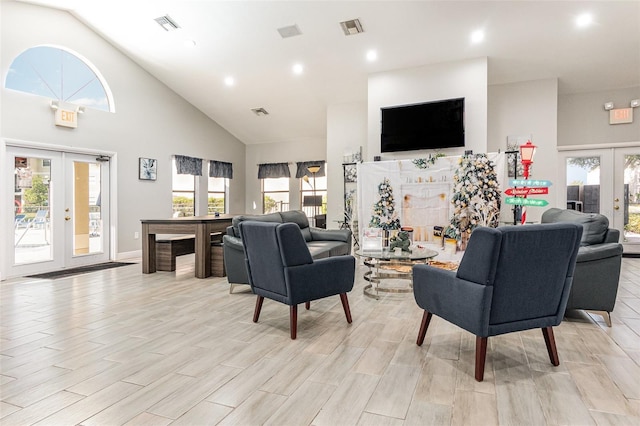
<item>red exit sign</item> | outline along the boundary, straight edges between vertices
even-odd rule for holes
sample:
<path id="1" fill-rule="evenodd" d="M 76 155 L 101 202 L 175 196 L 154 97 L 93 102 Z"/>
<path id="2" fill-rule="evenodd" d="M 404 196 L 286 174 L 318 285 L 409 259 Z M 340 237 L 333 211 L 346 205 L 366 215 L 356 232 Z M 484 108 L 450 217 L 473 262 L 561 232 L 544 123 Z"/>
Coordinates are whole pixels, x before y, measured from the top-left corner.
<path id="1" fill-rule="evenodd" d="M 610 110 L 610 124 L 614 124 L 633 123 L 633 108 L 621 108 L 619 109 L 614 109 Z"/>

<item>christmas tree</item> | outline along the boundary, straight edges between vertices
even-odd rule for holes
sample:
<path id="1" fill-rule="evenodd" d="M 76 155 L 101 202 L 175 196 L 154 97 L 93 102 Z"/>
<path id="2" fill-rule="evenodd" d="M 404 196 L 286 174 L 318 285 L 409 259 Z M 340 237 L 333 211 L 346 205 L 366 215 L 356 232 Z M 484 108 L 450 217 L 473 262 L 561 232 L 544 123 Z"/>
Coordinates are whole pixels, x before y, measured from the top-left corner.
<path id="1" fill-rule="evenodd" d="M 500 201 L 500 191 L 494 163 L 484 153 L 460 157 L 459 166 L 454 175 L 454 184 L 452 202 L 454 209 L 450 224 L 445 233 L 447 237 L 454 238 L 460 240 L 464 232 L 469 233 L 479 226 L 497 227 L 499 223 Z"/>
<path id="2" fill-rule="evenodd" d="M 393 189 L 388 178 L 384 178 L 383 182 L 378 185 L 378 193 L 380 197 L 378 201 L 373 206 L 373 213 L 368 227 L 375 228 L 381 228 L 385 230 L 393 230 L 400 229 L 400 222 L 395 211 L 395 201 L 393 195 Z"/>

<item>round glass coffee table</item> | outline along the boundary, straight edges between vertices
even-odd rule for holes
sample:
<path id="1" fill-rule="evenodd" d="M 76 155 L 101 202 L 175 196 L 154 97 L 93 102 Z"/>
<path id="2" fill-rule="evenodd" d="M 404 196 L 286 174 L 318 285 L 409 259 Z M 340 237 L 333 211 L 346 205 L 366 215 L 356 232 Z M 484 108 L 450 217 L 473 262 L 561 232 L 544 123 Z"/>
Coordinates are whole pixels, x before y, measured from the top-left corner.
<path id="1" fill-rule="evenodd" d="M 413 292 L 412 273 L 412 267 L 416 264 L 426 263 L 429 260 L 437 256 L 439 252 L 428 249 L 414 249 L 411 253 L 407 252 L 396 253 L 395 251 L 386 249 L 376 251 L 366 250 L 358 250 L 354 254 L 364 259 L 364 264 L 368 269 L 364 275 L 364 279 L 370 282 L 362 289 L 365 295 L 376 299 L 380 298 L 379 292 L 392 293 L 408 293 Z M 409 286 L 398 286 L 386 285 L 383 280 L 408 280 Z"/>

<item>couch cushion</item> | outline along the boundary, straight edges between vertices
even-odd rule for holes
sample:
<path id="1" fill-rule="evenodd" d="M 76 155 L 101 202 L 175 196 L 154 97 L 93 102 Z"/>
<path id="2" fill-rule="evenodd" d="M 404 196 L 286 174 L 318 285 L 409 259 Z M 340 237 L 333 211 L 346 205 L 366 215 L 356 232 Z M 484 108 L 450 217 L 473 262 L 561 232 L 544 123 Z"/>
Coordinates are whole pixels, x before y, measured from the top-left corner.
<path id="1" fill-rule="evenodd" d="M 350 247 L 347 243 L 339 241 L 308 241 L 307 245 L 314 259 L 318 259 L 326 257 L 338 256 L 350 254 Z"/>
<path id="2" fill-rule="evenodd" d="M 293 211 L 279 212 L 283 222 L 289 222 L 297 224 L 301 230 L 305 240 L 307 242 L 311 241 L 312 239 L 309 228 L 309 224 L 307 216 L 303 212 L 298 210 Z"/>
<path id="3" fill-rule="evenodd" d="M 583 232 L 581 242 L 581 246 L 600 244 L 604 242 L 607 232 L 609 226 L 609 222 L 606 216 L 595 213 L 584 213 L 573 210 L 566 210 L 557 208 L 553 208 L 544 212 L 541 219 L 542 223 L 563 222 L 569 222 L 578 223 L 583 226 Z"/>
<path id="4" fill-rule="evenodd" d="M 265 222 L 269 222 L 282 223 L 282 219 L 279 213 L 270 213 L 272 214 L 254 215 L 240 215 L 232 217 L 232 225 L 234 232 L 236 236 L 240 236 L 238 226 L 241 222 L 249 220 L 256 221 Z"/>

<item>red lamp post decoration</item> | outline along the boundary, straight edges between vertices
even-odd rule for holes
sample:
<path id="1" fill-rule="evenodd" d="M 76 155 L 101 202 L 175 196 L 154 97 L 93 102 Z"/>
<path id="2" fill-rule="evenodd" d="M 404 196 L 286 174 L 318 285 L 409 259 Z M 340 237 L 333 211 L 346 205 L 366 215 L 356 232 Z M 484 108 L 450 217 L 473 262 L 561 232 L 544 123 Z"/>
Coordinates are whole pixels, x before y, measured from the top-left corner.
<path id="1" fill-rule="evenodd" d="M 537 146 L 533 144 L 528 140 L 526 144 L 519 146 L 521 162 L 524 167 L 524 178 L 525 180 L 529 179 L 529 169 L 533 161 L 532 162 Z M 526 222 L 526 206 L 523 206 L 521 216 L 521 223 L 523 226 Z"/>

